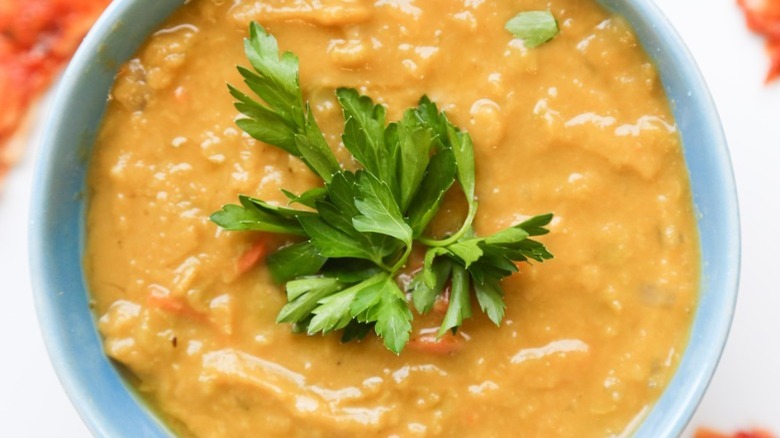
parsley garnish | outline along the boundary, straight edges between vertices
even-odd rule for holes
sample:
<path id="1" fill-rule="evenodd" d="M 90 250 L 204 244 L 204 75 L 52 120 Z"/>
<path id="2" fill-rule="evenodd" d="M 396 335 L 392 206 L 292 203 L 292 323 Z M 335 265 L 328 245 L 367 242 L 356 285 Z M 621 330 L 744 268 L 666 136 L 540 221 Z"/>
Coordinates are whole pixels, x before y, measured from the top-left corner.
<path id="1" fill-rule="evenodd" d="M 530 48 L 534 48 L 552 39 L 560 32 L 555 18 L 550 11 L 529 11 L 519 13 L 505 24 L 505 29 L 511 33 L 517 38 L 522 39 L 526 47 Z"/>
<path id="2" fill-rule="evenodd" d="M 244 50 L 254 70 L 238 67 L 247 85 L 264 103 L 258 102 L 229 85 L 230 92 L 238 101 L 235 106 L 245 117 L 237 120 L 238 126 L 254 138 L 280 148 L 297 157 L 322 178 L 324 186 L 298 194 L 284 191 L 292 204 L 301 204 L 309 209 L 279 207 L 249 196 L 239 196 L 240 205 L 226 205 L 210 218 L 223 229 L 261 231 L 301 236 L 303 241 L 277 250 L 266 259 L 274 280 L 285 285 L 288 302 L 281 310 L 276 321 L 293 324 L 294 330 L 312 334 L 344 329 L 342 340 L 362 339 L 372 328 L 390 350 L 399 354 L 410 337 L 413 315 L 395 277 L 405 265 L 415 243 L 427 246 L 423 267 L 412 279 L 409 289 L 417 312 L 426 314 L 449 282 L 451 290 L 449 304 L 438 335 L 457 329 L 471 314 L 472 290 L 481 309 L 497 326 L 503 318 L 505 305 L 500 280 L 518 270 L 516 263 L 531 260 L 542 261 L 553 257 L 542 244 L 528 238 L 546 233 L 552 214 L 539 216 L 487 237 L 476 236 L 471 225 L 477 211 L 473 146 L 469 134 L 456 128 L 428 97 L 423 97 L 416 108 L 407 110 L 400 121 L 386 123 L 386 109 L 352 89 L 340 88 L 335 93 L 346 117 L 342 142 L 363 168 L 355 172 L 341 169 L 301 94 L 297 57 L 288 51 L 280 56 L 276 40 L 258 24 L 252 22 Z M 457 180 L 469 204 L 468 216 L 458 231 L 440 241 L 423 235 L 439 209 L 444 195 Z"/>

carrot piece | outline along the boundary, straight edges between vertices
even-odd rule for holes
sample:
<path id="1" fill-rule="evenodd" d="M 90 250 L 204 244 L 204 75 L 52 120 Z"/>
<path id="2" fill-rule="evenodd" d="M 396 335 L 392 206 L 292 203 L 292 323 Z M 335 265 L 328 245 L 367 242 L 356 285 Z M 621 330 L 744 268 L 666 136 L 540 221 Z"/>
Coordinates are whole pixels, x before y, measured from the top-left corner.
<path id="1" fill-rule="evenodd" d="M 240 256 L 236 263 L 236 268 L 237 276 L 244 274 L 258 264 L 262 260 L 263 260 L 268 253 L 268 247 L 264 239 L 256 242 Z"/>
<path id="2" fill-rule="evenodd" d="M 473 411 L 468 411 L 470 412 L 465 412 L 464 415 L 466 420 L 466 424 L 470 426 L 474 426 L 478 424 L 479 423 L 480 415 L 477 413 Z"/>
<path id="3" fill-rule="evenodd" d="M 196 310 L 188 303 L 183 298 L 157 293 L 154 291 L 147 296 L 147 306 L 151 308 L 155 308 L 171 314 L 177 315 L 197 321 L 204 321 L 206 318 L 204 314 Z"/>
<path id="4" fill-rule="evenodd" d="M 453 354 L 461 350 L 464 346 L 462 340 L 451 333 L 447 333 L 439 339 L 436 338 L 435 334 L 425 334 L 414 337 L 408 342 L 407 346 L 413 350 L 435 355 L 448 355 Z"/>
<path id="5" fill-rule="evenodd" d="M 155 308 L 166 311 L 166 312 L 175 313 L 181 312 L 183 308 L 183 303 L 179 300 L 169 296 L 164 296 L 152 293 L 148 296 L 147 301 L 147 305 L 152 308 Z"/>

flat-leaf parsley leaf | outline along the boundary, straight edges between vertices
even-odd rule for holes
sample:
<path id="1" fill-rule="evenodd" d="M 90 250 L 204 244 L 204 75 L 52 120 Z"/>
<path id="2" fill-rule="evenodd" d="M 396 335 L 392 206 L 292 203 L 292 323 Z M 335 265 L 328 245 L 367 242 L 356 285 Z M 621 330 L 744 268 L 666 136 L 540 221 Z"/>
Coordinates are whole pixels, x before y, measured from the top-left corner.
<path id="1" fill-rule="evenodd" d="M 280 55 L 276 39 L 254 22 L 244 48 L 252 69 L 238 67 L 246 85 L 261 101 L 229 85 L 237 109 L 243 116 L 235 122 L 250 136 L 281 149 L 303 161 L 321 179 L 324 185 L 298 194 L 283 190 L 290 202 L 286 208 L 241 194 L 238 205 L 226 205 L 210 219 L 225 230 L 270 232 L 298 236 L 302 241 L 280 248 L 267 257 L 267 265 L 275 282 L 285 284 L 287 303 L 280 311 L 276 322 L 292 324 L 294 331 L 311 334 L 343 330 L 342 341 L 364 338 L 371 329 L 382 338 L 387 349 L 399 354 L 410 338 L 413 316 L 405 292 L 399 287 L 398 274 L 407 263 L 415 244 L 427 247 L 422 268 L 413 276 L 407 288 L 418 314 L 430 311 L 437 298 L 449 290 L 449 303 L 438 332 L 439 336 L 456 329 L 472 315 L 472 295 L 489 319 L 499 325 L 506 310 L 500 280 L 518 270 L 516 263 L 530 260 L 543 261 L 552 257 L 543 245 L 529 237 L 545 234 L 552 215 L 541 215 L 486 237 L 475 236 L 472 224 L 477 212 L 474 152 L 471 136 L 454 125 L 435 103 L 423 95 L 416 108 L 407 109 L 400 121 L 387 123 L 385 107 L 349 88 L 335 90 L 345 118 L 342 142 L 362 168 L 354 172 L 341 169 L 301 92 L 297 57 L 289 52 Z M 458 230 L 439 240 L 425 236 L 426 229 L 439 210 L 445 195 L 456 182 L 468 204 L 468 214 Z"/>

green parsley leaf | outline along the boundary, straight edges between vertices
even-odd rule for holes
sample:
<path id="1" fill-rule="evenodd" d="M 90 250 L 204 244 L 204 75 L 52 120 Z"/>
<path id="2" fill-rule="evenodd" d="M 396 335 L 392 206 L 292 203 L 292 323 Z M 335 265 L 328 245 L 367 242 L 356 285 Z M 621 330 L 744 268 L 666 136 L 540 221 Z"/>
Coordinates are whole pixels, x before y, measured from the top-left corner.
<path id="1" fill-rule="evenodd" d="M 248 87 L 264 101 L 266 105 L 255 101 L 229 84 L 230 93 L 239 101 L 235 104 L 236 109 L 247 117 L 236 120 L 237 125 L 251 136 L 270 145 L 276 146 L 299 158 L 326 181 L 339 169 L 338 163 L 328 146 L 307 104 L 305 108 L 299 83 L 298 58 L 290 52 L 286 52 L 280 56 L 276 39 L 265 31 L 259 24 L 252 22 L 250 26 L 250 38 L 246 40 L 244 45 L 245 53 L 254 71 L 242 67 L 238 69 Z"/>
<path id="2" fill-rule="evenodd" d="M 547 214 L 539 215 L 531 218 L 521 223 L 516 227 L 524 230 L 531 236 L 536 236 L 548 234 L 549 230 L 545 227 L 551 223 L 553 216 L 552 212 Z"/>
<path id="3" fill-rule="evenodd" d="M 293 53 L 287 52 L 280 57 L 276 39 L 270 35 L 257 22 L 251 22 L 250 27 L 250 38 L 244 41 L 245 54 L 258 75 L 249 77 L 256 83 L 249 87 L 272 107 L 286 118 L 301 122 L 303 114 L 298 110 L 302 101 L 302 95 L 298 81 L 298 59 Z"/>
<path id="4" fill-rule="evenodd" d="M 514 36 L 523 40 L 527 48 L 534 48 L 552 39 L 560 32 L 555 18 L 550 11 L 529 11 L 519 13 L 505 24 L 505 29 Z"/>
<path id="5" fill-rule="evenodd" d="M 420 237 L 439 209 L 444 195 L 454 182 L 456 167 L 455 157 L 451 149 L 443 149 L 436 153 L 431 159 L 426 169 L 424 177 L 407 213 L 408 217 L 408 222 L 415 238 Z"/>
<path id="6" fill-rule="evenodd" d="M 269 108 L 259 104 L 232 86 L 228 85 L 231 95 L 240 101 L 234 105 L 238 110 L 247 117 L 236 120 L 236 124 L 244 131 L 254 138 L 282 149 L 296 156 L 300 156 L 295 141 L 295 126 L 281 115 Z M 253 83 L 247 81 L 247 85 Z M 244 70 L 249 74 L 248 70 Z"/>
<path id="7" fill-rule="evenodd" d="M 351 311 L 352 304 L 359 292 L 365 289 L 373 288 L 385 281 L 387 274 L 380 273 L 362 282 L 319 300 L 317 307 L 312 310 L 314 317 L 308 325 L 308 333 L 313 334 L 319 332 L 327 332 L 344 328 L 353 319 L 353 315 Z"/>
<path id="8" fill-rule="evenodd" d="M 552 259 L 545 246 L 529 237 L 546 234 L 553 215 L 540 215 L 488 236 L 477 236 L 472 226 L 477 211 L 474 151 L 471 137 L 449 121 L 448 116 L 424 95 L 416 107 L 405 111 L 402 120 L 386 123 L 386 109 L 352 89 L 340 88 L 335 92 L 344 114 L 343 144 L 363 168 L 354 172 L 341 169 L 303 96 L 299 85 L 298 60 L 292 53 L 279 54 L 277 41 L 260 26 L 253 22 L 244 49 L 253 69 L 238 67 L 246 85 L 262 102 L 257 101 L 235 87 L 229 86 L 237 110 L 244 116 L 235 123 L 254 138 L 280 148 L 303 161 L 322 181 L 322 187 L 312 188 L 298 195 L 282 189 L 292 204 L 302 204 L 306 209 L 283 207 L 241 194 L 238 205 L 226 205 L 210 217 L 218 226 L 231 231 L 262 231 L 300 236 L 303 240 L 280 248 L 265 258 L 274 281 L 285 284 L 287 303 L 281 309 L 276 321 L 291 324 L 293 332 L 311 334 L 343 330 L 342 341 L 363 339 L 372 328 L 390 351 L 399 354 L 410 338 L 413 316 L 406 295 L 399 287 L 396 278 L 417 243 L 427 246 L 422 268 L 408 285 L 417 312 L 428 313 L 439 295 L 449 286 L 449 303 L 437 335 L 454 332 L 472 315 L 472 293 L 484 314 L 498 326 L 503 318 L 506 306 L 500 281 L 518 270 L 517 263 Z M 445 194 L 457 182 L 469 205 L 467 217 L 456 232 L 440 241 L 423 237 L 424 230 L 439 211 Z"/>
<path id="9" fill-rule="evenodd" d="M 473 263 L 480 259 L 484 255 L 483 251 L 480 247 L 481 239 L 468 239 L 466 240 L 462 240 L 446 247 L 449 252 L 460 259 L 466 269 Z"/>
<path id="10" fill-rule="evenodd" d="M 399 183 L 401 211 L 406 212 L 424 177 L 430 158 L 433 141 L 433 129 L 425 124 L 418 115 L 417 111 L 409 109 L 405 112 L 403 120 L 397 124 L 397 133 L 401 158 L 398 162 L 397 177 Z"/>
<path id="11" fill-rule="evenodd" d="M 239 197 L 241 205 L 226 204 L 222 210 L 212 214 L 210 219 L 224 229 L 232 231 L 262 231 L 295 235 L 307 236 L 296 218 L 312 214 L 307 212 L 276 207 L 259 200 L 257 200 L 243 195 Z"/>
<path id="12" fill-rule="evenodd" d="M 378 316 L 376 308 L 379 304 L 385 291 L 386 286 L 390 277 L 385 273 L 381 273 L 376 275 L 381 277 L 381 281 L 358 291 L 350 307 L 350 311 L 353 316 L 358 322 L 365 323 L 375 322 Z"/>
<path id="13" fill-rule="evenodd" d="M 418 115 L 423 120 L 439 135 L 438 140 L 442 148 L 448 149 L 452 151 L 455 161 L 456 178 L 460 185 L 468 203 L 468 214 L 460 229 L 452 235 L 440 241 L 421 237 L 421 242 L 431 246 L 446 246 L 458 240 L 469 230 L 477 212 L 477 203 L 475 195 L 475 169 L 473 145 L 470 135 L 461 131 L 449 121 L 444 112 L 436 114 L 437 110 L 436 105 L 426 99 L 422 99 L 418 107 Z"/>
<path id="14" fill-rule="evenodd" d="M 368 286 L 360 288 L 356 293 L 350 309 L 352 316 L 360 323 L 375 323 L 375 333 L 384 340 L 386 347 L 398 355 L 408 341 L 412 327 L 411 322 L 412 316 L 403 293 L 390 275 L 383 273 L 371 278 L 365 282 Z M 378 282 L 372 282 L 375 278 Z"/>
<path id="15" fill-rule="evenodd" d="M 305 232 L 310 238 L 311 243 L 318 249 L 320 256 L 328 258 L 360 258 L 369 260 L 378 264 L 382 263 L 383 254 L 376 247 L 367 247 L 365 241 L 361 239 L 357 239 L 353 236 L 344 232 L 324 221 L 320 216 L 298 218 Z"/>
<path id="16" fill-rule="evenodd" d="M 281 190 L 290 201 L 290 204 L 297 203 L 314 209 L 316 201 L 325 199 L 328 195 L 328 189 L 321 187 L 317 187 L 306 191 L 300 195 L 297 195 L 284 189 Z"/>
<path id="17" fill-rule="evenodd" d="M 413 317 L 412 313 L 409 308 L 405 297 L 393 279 L 387 279 L 385 284 L 379 305 L 376 311 L 376 320 L 375 331 L 383 340 L 386 347 L 394 353 L 399 354 L 409 339 L 412 328 L 411 322 Z"/>
<path id="18" fill-rule="evenodd" d="M 452 264 L 448 259 L 441 258 L 433 261 L 430 271 L 434 278 L 434 287 L 429 287 L 422 274 L 415 275 L 410 284 L 410 289 L 412 293 L 413 303 L 417 311 L 421 314 L 425 314 L 431 310 L 436 299 L 443 290 L 446 283 L 449 279 L 452 269 Z"/>
<path id="19" fill-rule="evenodd" d="M 330 183 L 326 185 L 329 200 L 343 216 L 350 219 L 360 214 L 360 212 L 355 205 L 354 201 L 358 194 L 356 185 L 357 177 L 353 172 L 344 171 L 339 173 L 334 176 Z"/>
<path id="20" fill-rule="evenodd" d="M 444 141 L 447 137 L 447 129 L 446 124 L 444 121 L 443 112 L 440 113 L 437 105 L 426 96 L 422 96 L 418 103 L 418 107 L 415 115 L 422 120 L 425 126 L 429 126 L 431 128 L 433 136 L 439 148 L 443 147 Z"/>
<path id="21" fill-rule="evenodd" d="M 496 281 L 487 281 L 483 283 L 474 282 L 474 287 L 476 296 L 481 309 L 497 327 L 499 326 L 504 316 L 506 305 L 503 299 L 504 291 Z"/>
<path id="22" fill-rule="evenodd" d="M 386 147 L 385 140 L 385 123 L 386 109 L 381 105 L 374 105 L 373 101 L 367 96 L 360 96 L 355 89 L 340 88 L 336 92 L 337 98 L 343 109 L 345 120 L 345 126 L 342 138 L 344 145 L 364 168 L 392 188 L 396 188 L 396 151 Z M 397 192 L 392 194 L 397 197 Z"/>
<path id="23" fill-rule="evenodd" d="M 363 283 L 357 285 L 327 297 L 321 301 L 319 306 L 312 310 L 310 314 L 314 315 L 307 327 L 307 333 L 310 335 L 320 332 L 324 334 L 328 332 L 345 328 L 353 319 L 350 310 L 351 304 L 355 297 L 357 292 Z"/>
<path id="24" fill-rule="evenodd" d="M 355 257 L 366 259 L 381 265 L 380 260 L 397 250 L 399 246 L 397 240 L 386 236 L 372 233 L 364 233 L 357 230 L 353 224 L 353 220 L 349 216 L 344 214 L 334 205 L 325 201 L 321 201 L 316 204 L 320 217 L 328 224 L 334 227 L 346 235 L 350 240 L 349 244 L 363 248 L 368 256 L 359 256 L 355 255 Z M 326 245 L 327 243 L 321 241 L 320 245 Z M 323 246 L 323 250 L 327 251 L 329 249 Z M 348 254 L 342 257 L 350 257 Z"/>
<path id="25" fill-rule="evenodd" d="M 437 276 L 433 268 L 434 263 L 437 257 L 449 254 L 449 252 L 446 248 L 438 247 L 432 247 L 427 250 L 424 259 L 423 269 L 419 275 L 421 275 L 423 281 L 428 288 L 435 288 L 437 283 Z"/>
<path id="26" fill-rule="evenodd" d="M 271 254 L 266 258 L 266 262 L 273 279 L 277 284 L 281 284 L 299 277 L 311 276 L 319 272 L 327 260 L 327 259 L 319 255 L 319 251 L 308 241 L 304 241 L 280 249 Z"/>
<path id="27" fill-rule="evenodd" d="M 458 264 L 454 264 L 452 268 L 452 279 L 449 305 L 437 335 L 439 337 L 443 336 L 448 330 L 456 331 L 458 327 L 462 325 L 463 320 L 471 317 L 471 310 L 469 277 L 466 269 Z"/>
<path id="28" fill-rule="evenodd" d="M 269 215 L 272 215 L 289 219 L 306 216 L 314 216 L 313 212 L 282 207 L 270 204 L 267 202 L 259 199 L 244 195 L 239 195 L 239 200 L 241 204 L 247 208 L 251 206 Z"/>
<path id="29" fill-rule="evenodd" d="M 542 244 L 528 238 L 532 232 L 536 235 L 547 234 L 547 229 L 543 227 L 551 221 L 551 215 L 542 215 L 483 238 L 473 236 L 473 232 L 464 233 L 465 237 L 447 246 L 430 248 L 427 252 L 424 261 L 424 268 L 411 282 L 411 289 L 416 306 L 421 313 L 427 312 L 435 299 L 434 287 L 438 288 L 441 280 L 434 267 L 443 260 L 449 260 L 453 267 L 451 282 L 456 283 L 456 276 L 466 274 L 473 288 L 481 309 L 497 326 L 501 323 L 506 305 L 503 300 L 503 290 L 500 285 L 500 280 L 518 271 L 517 262 L 524 262 L 530 259 L 543 261 L 553 257 Z M 470 304 L 457 299 L 458 295 L 453 291 L 450 297 L 450 306 L 457 306 L 448 317 L 445 313 L 445 320 L 440 331 L 440 335 L 470 315 Z"/>
<path id="30" fill-rule="evenodd" d="M 330 149 L 321 132 L 307 104 L 307 109 L 306 124 L 304 128 L 304 134 L 295 134 L 295 143 L 304 161 L 327 183 L 331 181 L 334 174 L 341 169 L 335 157 Z"/>
<path id="31" fill-rule="evenodd" d="M 343 286 L 338 279 L 323 277 L 301 277 L 299 279 L 287 282 L 286 286 L 288 302 L 281 310 L 277 318 L 277 322 L 282 322 L 295 323 L 304 320 L 312 311 L 317 306 L 319 301 L 332 294 L 340 290 Z"/>
<path id="32" fill-rule="evenodd" d="M 510 244 L 522 241 L 529 237 L 529 233 L 521 228 L 512 227 L 500 231 L 484 239 L 485 243 L 492 245 Z"/>
<path id="33" fill-rule="evenodd" d="M 372 232 L 387 235 L 395 238 L 410 246 L 412 242 L 412 231 L 409 225 L 405 222 L 389 188 L 385 182 L 381 181 L 375 176 L 367 172 L 362 172 L 358 178 L 358 197 L 355 201 L 355 205 L 362 214 L 351 219 L 356 230 L 362 232 Z"/>
<path id="34" fill-rule="evenodd" d="M 342 282 L 348 284 L 361 282 L 383 271 L 379 266 L 366 260 L 358 259 L 331 259 L 325 269 L 325 274 L 332 277 L 337 278 Z"/>
<path id="35" fill-rule="evenodd" d="M 344 328 L 344 330 L 341 339 L 341 343 L 347 343 L 353 341 L 358 341 L 363 339 L 370 333 L 373 328 L 373 324 L 361 323 L 354 319 Z"/>
<path id="36" fill-rule="evenodd" d="M 473 202 L 475 195 L 475 167 L 473 147 L 472 141 L 470 135 L 461 131 L 445 119 L 447 124 L 447 133 L 451 147 L 454 153 L 457 166 L 457 178 L 468 201 Z"/>

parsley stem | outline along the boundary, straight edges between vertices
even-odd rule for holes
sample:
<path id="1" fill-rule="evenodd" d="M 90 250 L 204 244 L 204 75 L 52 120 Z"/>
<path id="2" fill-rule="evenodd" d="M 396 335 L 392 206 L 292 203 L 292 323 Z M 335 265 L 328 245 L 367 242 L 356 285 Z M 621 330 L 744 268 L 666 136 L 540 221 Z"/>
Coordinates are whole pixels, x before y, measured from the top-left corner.
<path id="1" fill-rule="evenodd" d="M 417 240 L 427 246 L 432 247 L 444 247 L 452 244 L 459 240 L 471 227 L 477 211 L 477 202 L 475 199 L 469 206 L 469 211 L 465 221 L 458 231 L 447 238 L 439 240 L 425 237 L 426 236 L 420 236 Z"/>
<path id="2" fill-rule="evenodd" d="M 390 271 L 391 275 L 395 275 L 398 270 L 403 267 L 411 254 L 414 245 L 408 244 L 403 255 L 401 257 L 393 266 Z"/>

